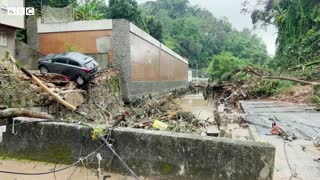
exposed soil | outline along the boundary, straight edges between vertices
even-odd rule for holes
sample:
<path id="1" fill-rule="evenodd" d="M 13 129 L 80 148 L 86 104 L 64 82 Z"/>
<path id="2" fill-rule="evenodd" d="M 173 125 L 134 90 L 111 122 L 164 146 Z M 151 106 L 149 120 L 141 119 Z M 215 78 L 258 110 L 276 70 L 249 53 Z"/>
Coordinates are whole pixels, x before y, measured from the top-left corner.
<path id="1" fill-rule="evenodd" d="M 295 86 L 284 92 L 274 97 L 269 98 L 272 100 L 273 100 L 285 102 L 297 103 L 302 104 L 307 104 L 309 101 L 309 99 L 312 94 L 312 87 L 309 85 L 305 85 L 307 86 Z"/>

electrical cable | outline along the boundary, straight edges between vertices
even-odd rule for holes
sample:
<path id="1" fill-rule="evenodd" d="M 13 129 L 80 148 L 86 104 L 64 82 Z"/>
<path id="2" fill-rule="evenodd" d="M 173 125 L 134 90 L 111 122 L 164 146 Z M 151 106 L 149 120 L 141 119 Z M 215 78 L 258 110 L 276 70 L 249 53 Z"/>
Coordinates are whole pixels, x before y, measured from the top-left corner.
<path id="1" fill-rule="evenodd" d="M 63 168 L 54 170 L 54 171 L 41 172 L 35 173 L 28 173 L 20 172 L 8 171 L 4 171 L 0 170 L 0 173 L 10 174 L 23 175 L 43 175 L 55 173 L 68 169 L 74 166 L 80 162 L 81 161 L 78 161 L 74 163 L 73 164 Z"/>
<path id="2" fill-rule="evenodd" d="M 112 151 L 113 155 L 117 157 L 122 164 L 129 172 L 136 180 L 139 180 L 139 178 L 133 171 L 125 162 L 115 150 L 112 146 L 113 145 L 109 143 L 108 140 L 110 138 L 111 138 L 110 135 L 111 137 L 111 133 L 113 129 L 112 128 L 110 132 L 109 132 L 107 137 L 108 139 L 105 138 L 106 137 L 101 136 L 101 138 L 105 143 L 106 144 L 110 151 Z"/>
<path id="3" fill-rule="evenodd" d="M 290 165 L 288 157 L 286 150 L 286 142 L 284 139 L 284 152 L 286 160 L 287 163 L 290 170 L 291 176 L 290 175 L 289 180 L 291 180 L 294 176 L 291 165 Z"/>
<path id="4" fill-rule="evenodd" d="M 79 158 L 79 160 L 70 165 L 66 167 L 50 171 L 44 172 L 28 173 L 23 172 L 7 171 L 0 170 L 0 173 L 10 174 L 23 175 L 31 175 L 35 176 L 40 175 L 45 175 L 59 172 L 70 168 L 78 164 L 84 160 L 85 160 L 94 154 L 98 151 L 103 147 L 104 147 L 105 143 L 104 142 L 101 146 L 94 151 L 89 154 L 86 156 L 82 158 Z"/>

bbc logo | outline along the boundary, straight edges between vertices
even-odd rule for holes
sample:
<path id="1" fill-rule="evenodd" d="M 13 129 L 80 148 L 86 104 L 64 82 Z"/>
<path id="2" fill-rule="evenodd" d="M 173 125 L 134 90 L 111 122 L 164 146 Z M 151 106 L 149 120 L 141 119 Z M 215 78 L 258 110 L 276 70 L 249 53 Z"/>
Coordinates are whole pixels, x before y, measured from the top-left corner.
<path id="1" fill-rule="evenodd" d="M 32 7 L 25 7 L 27 8 L 22 7 L 19 7 L 15 8 L 7 8 L 8 15 L 33 15 L 35 14 L 35 9 Z"/>

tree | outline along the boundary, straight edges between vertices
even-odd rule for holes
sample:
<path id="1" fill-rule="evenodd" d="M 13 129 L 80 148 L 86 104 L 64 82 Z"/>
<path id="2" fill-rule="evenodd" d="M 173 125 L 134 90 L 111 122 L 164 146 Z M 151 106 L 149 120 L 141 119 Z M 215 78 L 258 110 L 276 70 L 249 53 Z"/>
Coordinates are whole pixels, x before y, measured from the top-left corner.
<path id="1" fill-rule="evenodd" d="M 228 52 L 222 52 L 221 54 L 213 56 L 212 60 L 209 65 L 207 69 L 207 73 L 211 80 L 216 81 L 226 81 L 230 80 L 231 76 L 233 75 L 235 71 L 242 69 L 245 65 L 246 64 L 245 61 L 238 58 L 232 55 L 232 53 Z"/>
<path id="2" fill-rule="evenodd" d="M 319 41 L 320 35 L 320 4 L 318 0 L 266 0 L 262 8 L 255 9 L 252 13 L 252 22 L 256 25 L 263 24 L 261 25 L 272 24 L 278 28 L 277 47 L 276 56 L 275 58 L 277 62 L 275 65 L 284 69 L 301 64 L 317 60 L 320 55 L 320 45 Z"/>
<path id="3" fill-rule="evenodd" d="M 150 35 L 157 39 L 157 40 L 162 41 L 162 26 L 161 22 L 154 17 L 155 16 L 151 16 L 146 18 L 146 27 Z"/>
<path id="4" fill-rule="evenodd" d="M 243 29 L 245 30 L 239 32 L 235 31 L 229 34 L 226 39 L 224 46 L 224 50 L 227 51 L 231 52 L 233 55 L 242 59 L 247 59 L 255 63 L 261 64 L 266 60 L 268 59 L 267 51 L 266 50 L 266 46 L 262 41 L 261 39 L 256 36 L 256 35 L 251 33 L 249 29 Z"/>
<path id="5" fill-rule="evenodd" d="M 213 56 L 219 54 L 224 51 L 230 51 L 234 56 L 261 63 L 265 61 L 269 58 L 264 44 L 262 40 L 249 31 L 240 32 L 234 29 L 227 19 L 219 19 L 215 17 L 207 10 L 194 6 L 190 6 L 188 0 L 158 0 L 147 2 L 141 5 L 141 8 L 146 16 L 152 16 L 158 18 L 162 25 L 162 37 L 164 44 L 181 55 L 189 60 L 189 66 L 192 68 L 197 68 L 202 69 L 207 67 L 211 61 Z M 235 39 L 236 44 L 233 44 L 233 39 Z"/>
<path id="6" fill-rule="evenodd" d="M 110 0 L 109 3 L 109 18 L 114 19 L 125 19 L 134 23 L 138 26 L 143 29 L 145 29 L 145 27 L 142 16 L 141 15 L 141 11 L 139 10 L 137 2 L 134 0 Z"/>
<path id="7" fill-rule="evenodd" d="M 106 10 L 107 12 L 107 8 L 105 3 L 101 0 L 85 0 L 87 1 L 83 1 L 76 5 L 76 6 L 74 9 L 74 15 L 75 20 L 98 20 L 107 17 Z"/>

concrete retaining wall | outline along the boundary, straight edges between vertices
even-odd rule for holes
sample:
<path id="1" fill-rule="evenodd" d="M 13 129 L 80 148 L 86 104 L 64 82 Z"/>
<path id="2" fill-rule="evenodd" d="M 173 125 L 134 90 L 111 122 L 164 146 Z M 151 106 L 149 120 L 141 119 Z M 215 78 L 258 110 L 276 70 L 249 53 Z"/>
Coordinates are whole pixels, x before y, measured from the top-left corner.
<path id="1" fill-rule="evenodd" d="M 250 142 L 243 142 L 217 138 L 167 132 L 124 128 L 118 128 L 113 130 L 112 137 L 114 140 L 114 147 L 119 154 L 138 175 L 148 177 L 155 179 L 184 179 L 247 180 L 271 180 L 274 166 L 275 147 L 269 145 Z M 99 147 L 103 143 L 99 140 L 93 141 L 91 137 L 91 132 L 89 128 L 79 125 L 60 123 L 32 123 L 14 127 L 16 135 L 12 134 L 11 127 L 7 126 L 7 130 L 3 135 L 3 140 L 0 144 L 0 155 L 41 161 L 56 162 L 69 164 L 77 160 L 81 151 L 81 156 L 85 156 Z M 120 163 L 115 157 L 111 161 L 111 152 L 105 147 L 98 152 L 100 152 L 103 159 L 102 164 L 102 168 L 116 172 L 127 173 Z M 95 158 L 90 166 L 96 168 L 97 164 Z M 22 121 L 27 119 L 18 118 Z"/>
<path id="2" fill-rule="evenodd" d="M 130 101 L 135 98 L 144 97 L 142 96 L 161 94 L 175 89 L 186 88 L 188 79 L 188 62 L 183 58 L 162 44 L 151 36 L 128 21 L 124 20 L 113 20 L 113 41 L 115 65 L 121 71 L 123 91 L 122 93 L 125 101 Z"/>
<path id="3" fill-rule="evenodd" d="M 101 69 L 108 69 L 109 65 L 109 54 L 107 53 L 96 53 L 94 54 L 87 54 L 87 55 L 92 57 L 97 61 L 100 66 Z"/>
<path id="4" fill-rule="evenodd" d="M 28 18 L 28 24 L 32 25 L 36 24 L 38 27 L 27 33 L 34 38 L 30 41 L 31 47 L 38 47 L 41 54 L 58 53 L 62 53 L 69 49 L 79 49 L 82 53 L 99 56 L 96 60 L 104 67 L 115 67 L 121 72 L 122 84 L 122 93 L 124 101 L 130 101 L 133 99 L 149 95 L 156 95 L 165 93 L 172 90 L 179 89 L 187 87 L 188 77 L 188 61 L 167 47 L 144 31 L 128 21 L 121 19 L 106 20 L 86 21 L 79 21 L 60 23 L 42 23 L 40 19 L 37 20 Z M 108 59 L 105 61 L 101 58 L 99 53 L 108 53 Z M 36 35 L 33 34 L 36 30 Z"/>
<path id="5" fill-rule="evenodd" d="M 37 70 L 38 68 L 38 59 L 39 59 L 44 56 L 40 53 L 36 51 L 29 46 L 20 41 L 16 41 L 15 58 L 21 62 L 24 68 L 32 70 Z"/>
<path id="6" fill-rule="evenodd" d="M 39 59 L 44 56 L 39 52 L 35 50 L 29 46 L 19 41 L 16 41 L 15 56 L 15 58 L 21 62 L 24 68 L 31 70 L 37 70 L 38 68 L 38 59 Z M 92 54 L 86 54 L 89 56 L 93 57 L 99 64 L 102 70 L 103 69 L 108 69 L 109 61 L 109 54 L 107 53 L 94 53 Z"/>

